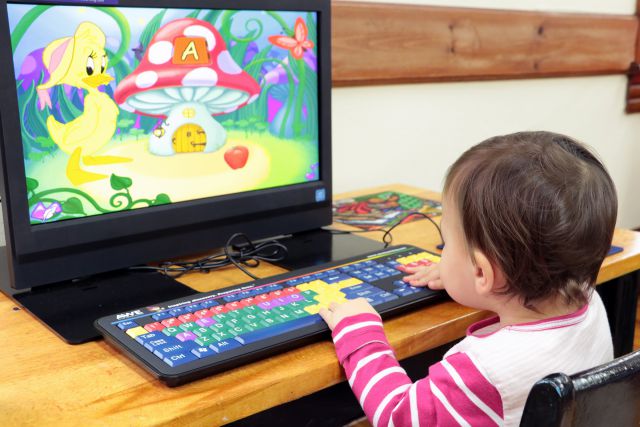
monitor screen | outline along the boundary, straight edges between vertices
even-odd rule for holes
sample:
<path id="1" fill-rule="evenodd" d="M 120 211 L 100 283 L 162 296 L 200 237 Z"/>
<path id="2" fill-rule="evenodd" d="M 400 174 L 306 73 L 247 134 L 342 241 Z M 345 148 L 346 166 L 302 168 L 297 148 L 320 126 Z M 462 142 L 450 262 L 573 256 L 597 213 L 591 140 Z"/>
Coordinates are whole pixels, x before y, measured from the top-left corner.
<path id="1" fill-rule="evenodd" d="M 317 13 L 312 11 L 239 10 L 145 7 L 90 7 L 79 4 L 61 5 L 7 4 L 19 114 L 28 212 L 24 212 L 33 226 L 136 209 L 153 209 L 157 206 L 315 181 L 319 179 L 319 160 L 317 74 Z"/>
<path id="2" fill-rule="evenodd" d="M 22 289 L 209 250 L 222 246 L 233 233 L 241 232 L 254 239 L 314 229 L 331 223 L 331 125 L 330 0 L 218 0 L 215 4 L 194 0 L 0 0 L 0 117 L 1 191 L 10 286 Z"/>

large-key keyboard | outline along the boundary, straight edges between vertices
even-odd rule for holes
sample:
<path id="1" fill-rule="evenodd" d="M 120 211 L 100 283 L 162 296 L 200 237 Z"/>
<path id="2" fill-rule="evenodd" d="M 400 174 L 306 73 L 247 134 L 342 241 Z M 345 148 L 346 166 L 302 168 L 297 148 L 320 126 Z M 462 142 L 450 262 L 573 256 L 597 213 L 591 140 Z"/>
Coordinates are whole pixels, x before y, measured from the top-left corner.
<path id="1" fill-rule="evenodd" d="M 170 386 L 175 386 L 265 357 L 327 336 L 328 327 L 317 313 L 332 301 L 340 302 L 361 297 L 366 298 L 384 318 L 418 306 L 444 294 L 424 288 L 413 287 L 402 281 L 403 272 L 409 266 L 429 265 L 439 261 L 439 255 L 407 245 L 394 247 L 338 262 L 332 262 L 189 297 L 164 302 L 98 319 L 94 325 L 108 341 L 118 347 L 139 364 Z"/>

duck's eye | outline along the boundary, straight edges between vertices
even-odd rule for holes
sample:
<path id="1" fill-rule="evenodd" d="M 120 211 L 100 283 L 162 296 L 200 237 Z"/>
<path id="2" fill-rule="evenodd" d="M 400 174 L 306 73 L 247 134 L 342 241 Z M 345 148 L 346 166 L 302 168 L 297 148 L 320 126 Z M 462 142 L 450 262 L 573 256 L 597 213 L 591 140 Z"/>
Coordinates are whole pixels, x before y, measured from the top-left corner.
<path id="1" fill-rule="evenodd" d="M 93 75 L 95 67 L 93 58 L 89 56 L 87 59 L 86 67 L 86 71 L 89 76 Z"/>
<path id="2" fill-rule="evenodd" d="M 102 58 L 101 69 L 101 73 L 105 73 L 104 72 L 106 68 L 106 56 L 103 56 Z"/>

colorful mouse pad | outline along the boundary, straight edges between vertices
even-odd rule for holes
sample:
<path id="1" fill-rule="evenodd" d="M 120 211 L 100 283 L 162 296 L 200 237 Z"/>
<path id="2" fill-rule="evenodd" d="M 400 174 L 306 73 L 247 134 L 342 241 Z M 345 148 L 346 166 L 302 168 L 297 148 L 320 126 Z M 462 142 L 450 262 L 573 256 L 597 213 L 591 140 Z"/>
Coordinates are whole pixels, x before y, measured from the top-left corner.
<path id="1" fill-rule="evenodd" d="M 394 225 L 401 222 L 409 222 L 425 218 L 418 215 L 407 216 L 410 212 L 418 212 L 433 217 L 441 215 L 441 202 L 422 198 L 397 192 L 388 191 L 354 198 L 339 200 L 333 204 L 333 216 L 335 221 L 368 230 L 376 230 Z"/>

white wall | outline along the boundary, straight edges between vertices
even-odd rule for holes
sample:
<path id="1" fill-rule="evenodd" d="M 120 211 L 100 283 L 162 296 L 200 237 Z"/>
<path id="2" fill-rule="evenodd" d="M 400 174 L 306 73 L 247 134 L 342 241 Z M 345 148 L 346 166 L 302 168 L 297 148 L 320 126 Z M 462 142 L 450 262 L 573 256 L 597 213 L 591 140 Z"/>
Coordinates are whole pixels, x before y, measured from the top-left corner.
<path id="1" fill-rule="evenodd" d="M 626 77 L 622 75 L 593 77 L 513 80 L 481 82 L 439 83 L 333 89 L 333 137 L 334 189 L 336 193 L 372 186 L 400 182 L 440 191 L 447 167 L 466 149 L 490 136 L 524 130 L 548 130 L 567 134 L 586 143 L 595 149 L 608 168 L 618 189 L 619 203 L 618 226 L 629 228 L 640 226 L 640 199 L 635 192 L 640 162 L 640 114 L 626 115 L 624 109 L 626 90 Z M 458 0 L 452 3 L 442 0 L 416 1 L 412 3 L 499 8 L 537 9 L 543 3 L 545 10 L 559 10 L 575 12 L 633 14 L 636 0 L 564 0 L 550 1 Z"/>

